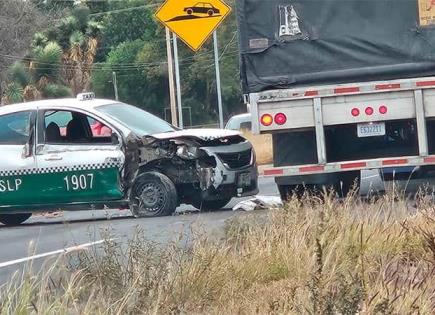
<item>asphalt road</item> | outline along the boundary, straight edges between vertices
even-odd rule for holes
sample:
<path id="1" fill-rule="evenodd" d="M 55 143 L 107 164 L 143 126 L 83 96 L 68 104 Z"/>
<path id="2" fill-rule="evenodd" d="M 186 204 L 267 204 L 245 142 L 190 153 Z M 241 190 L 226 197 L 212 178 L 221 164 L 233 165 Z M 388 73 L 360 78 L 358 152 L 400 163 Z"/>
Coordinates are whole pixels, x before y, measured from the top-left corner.
<path id="1" fill-rule="evenodd" d="M 21 226 L 15 227 L 0 226 L 0 283 L 4 283 L 11 277 L 13 273 L 21 271 L 24 266 L 31 263 L 36 271 L 48 259 L 54 259 L 62 253 L 90 248 L 101 243 L 104 234 L 110 230 L 110 235 L 121 241 L 130 238 L 137 228 L 141 229 L 147 238 L 159 242 L 164 242 L 179 237 L 181 233 L 188 236 L 192 226 L 197 226 L 211 235 L 221 233 L 226 220 L 234 216 L 247 215 L 242 212 L 234 212 L 230 210 L 241 199 L 233 199 L 225 211 L 199 213 L 190 206 L 182 205 L 174 216 L 166 217 L 137 219 L 132 217 L 129 211 L 112 210 L 108 211 L 87 211 L 65 212 L 54 217 L 36 216 L 31 218 Z M 277 196 L 278 192 L 273 179 L 261 177 L 259 181 L 260 194 L 267 196 Z"/>

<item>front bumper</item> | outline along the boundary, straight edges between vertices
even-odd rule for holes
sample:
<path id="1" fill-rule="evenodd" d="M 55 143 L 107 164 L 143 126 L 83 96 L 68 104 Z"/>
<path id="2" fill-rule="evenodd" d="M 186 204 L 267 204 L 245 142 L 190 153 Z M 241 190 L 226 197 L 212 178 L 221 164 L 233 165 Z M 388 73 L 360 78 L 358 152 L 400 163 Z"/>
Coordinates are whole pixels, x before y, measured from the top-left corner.
<path id="1" fill-rule="evenodd" d="M 247 141 L 242 143 L 223 146 L 211 147 L 202 147 L 201 150 L 205 151 L 209 156 L 214 158 L 216 162 L 216 167 L 213 168 L 213 171 L 210 175 L 210 181 L 204 183 L 202 191 L 203 199 L 214 199 L 234 197 L 243 197 L 258 194 L 258 173 L 257 166 L 255 162 L 255 154 L 251 144 Z M 250 157 L 248 162 L 244 164 L 234 163 L 232 167 L 222 159 L 222 155 L 237 155 L 241 153 L 249 151 L 250 150 Z M 207 177 L 202 179 L 207 181 Z M 240 164 L 235 167 L 234 164 Z"/>

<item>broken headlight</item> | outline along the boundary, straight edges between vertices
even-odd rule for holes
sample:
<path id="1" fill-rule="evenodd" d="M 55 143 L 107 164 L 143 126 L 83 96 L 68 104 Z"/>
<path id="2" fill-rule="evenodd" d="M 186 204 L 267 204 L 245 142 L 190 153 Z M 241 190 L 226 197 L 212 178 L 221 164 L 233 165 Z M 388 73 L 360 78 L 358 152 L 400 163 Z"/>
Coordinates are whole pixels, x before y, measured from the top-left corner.
<path id="1" fill-rule="evenodd" d="M 197 159 L 199 156 L 198 148 L 184 145 L 178 147 L 176 152 L 177 156 L 183 159 L 190 160 Z"/>

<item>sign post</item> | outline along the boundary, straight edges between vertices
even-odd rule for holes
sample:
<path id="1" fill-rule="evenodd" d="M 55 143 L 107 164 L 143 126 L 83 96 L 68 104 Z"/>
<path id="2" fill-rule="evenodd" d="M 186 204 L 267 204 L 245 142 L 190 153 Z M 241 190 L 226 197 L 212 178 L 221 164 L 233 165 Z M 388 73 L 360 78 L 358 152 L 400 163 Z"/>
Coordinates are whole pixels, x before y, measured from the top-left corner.
<path id="1" fill-rule="evenodd" d="M 177 39 L 177 35 L 173 33 L 174 58 L 175 66 L 176 89 L 177 91 L 177 97 L 178 117 L 179 123 L 178 127 L 183 128 L 184 126 L 183 121 L 183 117 L 181 95 L 180 73 L 179 68 L 178 47 Z"/>
<path id="2" fill-rule="evenodd" d="M 174 83 L 174 65 L 172 55 L 171 37 L 170 30 L 166 27 L 165 26 L 166 34 L 166 43 L 168 63 L 168 71 L 170 99 L 170 103 L 171 121 L 172 125 L 177 126 L 178 128 L 177 110 L 175 90 Z"/>
<path id="3" fill-rule="evenodd" d="M 177 38 L 179 38 L 194 51 L 198 51 L 212 34 L 214 38 L 214 51 L 216 72 L 217 94 L 218 98 L 219 120 L 220 127 L 223 128 L 223 118 L 221 89 L 218 48 L 217 41 L 216 30 L 231 11 L 231 9 L 223 0 L 206 0 L 209 2 L 198 2 L 191 0 L 186 0 L 182 1 L 176 0 L 167 0 L 158 10 L 155 14 L 156 18 L 166 27 L 170 29 L 174 34 L 173 39 L 176 83 L 179 119 L 179 127 L 183 128 L 183 122 L 181 102 L 180 75 L 179 77 Z"/>
<path id="4" fill-rule="evenodd" d="M 217 93 L 218 103 L 219 121 L 219 125 L 222 130 L 224 128 L 223 115 L 222 101 L 221 88 L 220 73 L 219 58 L 218 47 L 217 34 L 216 29 L 213 33 L 214 47 L 214 51 L 216 79 Z"/>

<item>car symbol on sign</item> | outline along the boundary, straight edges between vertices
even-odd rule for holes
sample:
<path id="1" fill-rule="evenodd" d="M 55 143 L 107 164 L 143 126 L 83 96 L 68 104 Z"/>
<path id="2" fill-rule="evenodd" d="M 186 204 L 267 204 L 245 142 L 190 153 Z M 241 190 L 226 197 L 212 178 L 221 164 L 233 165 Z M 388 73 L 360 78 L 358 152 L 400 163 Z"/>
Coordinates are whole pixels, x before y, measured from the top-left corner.
<path id="1" fill-rule="evenodd" d="M 192 15 L 193 13 L 206 14 L 209 16 L 212 16 L 220 13 L 220 10 L 214 7 L 212 4 L 203 2 L 198 2 L 193 6 L 184 8 L 184 13 L 185 11 L 188 15 Z"/>

